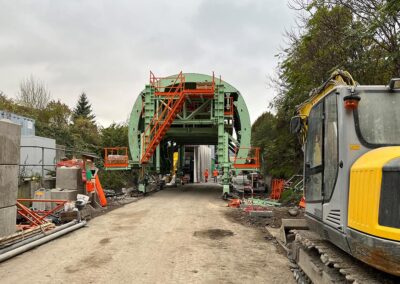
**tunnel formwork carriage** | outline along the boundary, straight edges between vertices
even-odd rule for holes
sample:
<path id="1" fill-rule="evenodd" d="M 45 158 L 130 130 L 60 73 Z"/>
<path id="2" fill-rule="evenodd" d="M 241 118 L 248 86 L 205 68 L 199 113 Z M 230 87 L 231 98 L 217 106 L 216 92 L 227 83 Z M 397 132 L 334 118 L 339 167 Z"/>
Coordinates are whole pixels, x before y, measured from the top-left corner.
<path id="1" fill-rule="evenodd" d="M 215 145 L 215 159 L 222 176 L 223 193 L 229 193 L 229 172 L 235 168 L 246 169 L 254 169 L 259 167 L 259 157 L 249 157 L 253 152 L 250 145 L 251 127 L 249 113 L 243 97 L 237 89 L 228 83 L 214 76 L 192 73 L 181 73 L 167 77 L 157 77 L 150 71 L 150 82 L 138 96 L 131 112 L 129 123 L 129 147 L 131 159 L 128 167 L 140 169 L 139 186 L 140 191 L 146 191 L 146 183 L 145 176 L 149 174 L 164 174 L 172 172 L 171 153 L 179 152 L 178 173 L 182 170 L 184 163 L 185 146 L 206 145 Z"/>

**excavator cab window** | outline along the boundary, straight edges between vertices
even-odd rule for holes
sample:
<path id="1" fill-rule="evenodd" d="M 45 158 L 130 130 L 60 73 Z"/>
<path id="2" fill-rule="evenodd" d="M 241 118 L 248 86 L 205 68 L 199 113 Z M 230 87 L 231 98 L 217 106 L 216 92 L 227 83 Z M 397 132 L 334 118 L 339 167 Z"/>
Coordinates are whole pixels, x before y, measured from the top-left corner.
<path id="1" fill-rule="evenodd" d="M 337 97 L 334 93 L 330 95 L 325 98 L 324 125 L 324 158 L 324 184 L 323 193 L 324 201 L 330 200 L 332 194 L 334 189 L 337 177 L 338 169 L 338 143 L 337 114 Z"/>
<path id="2" fill-rule="evenodd" d="M 323 103 L 318 103 L 311 111 L 308 120 L 308 130 L 306 148 L 305 177 L 306 175 L 305 184 L 305 189 L 306 198 L 307 202 L 317 201 L 321 201 L 322 191 L 322 174 L 323 166 L 322 168 L 323 142 L 323 119 L 322 121 L 323 113 Z"/>
<path id="3" fill-rule="evenodd" d="M 308 127 L 306 150 L 305 177 L 306 199 L 309 202 L 318 202 L 329 201 L 333 192 L 337 178 L 338 166 L 338 149 L 337 110 L 337 95 L 333 93 L 326 97 L 323 101 L 319 102 L 311 111 L 308 120 Z"/>
<path id="4" fill-rule="evenodd" d="M 400 125 L 400 113 L 398 107 L 400 104 L 400 92 L 366 90 L 358 93 L 361 99 L 358 108 L 354 113 L 354 117 L 356 122 L 356 131 L 360 140 L 366 147 L 373 148 L 391 145 L 400 145 L 400 128 L 397 126 Z"/>

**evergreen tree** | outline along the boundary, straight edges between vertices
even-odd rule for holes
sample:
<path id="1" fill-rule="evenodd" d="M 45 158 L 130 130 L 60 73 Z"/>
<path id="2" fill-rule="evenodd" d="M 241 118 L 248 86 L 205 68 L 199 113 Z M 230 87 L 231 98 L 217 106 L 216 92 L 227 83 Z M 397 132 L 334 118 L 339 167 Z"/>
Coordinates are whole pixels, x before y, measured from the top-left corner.
<path id="1" fill-rule="evenodd" d="M 87 95 L 83 92 L 80 96 L 76 106 L 74 110 L 73 111 L 73 119 L 74 121 L 79 118 L 86 119 L 93 123 L 94 123 L 95 116 L 92 112 L 92 108 L 91 105 L 88 100 Z"/>

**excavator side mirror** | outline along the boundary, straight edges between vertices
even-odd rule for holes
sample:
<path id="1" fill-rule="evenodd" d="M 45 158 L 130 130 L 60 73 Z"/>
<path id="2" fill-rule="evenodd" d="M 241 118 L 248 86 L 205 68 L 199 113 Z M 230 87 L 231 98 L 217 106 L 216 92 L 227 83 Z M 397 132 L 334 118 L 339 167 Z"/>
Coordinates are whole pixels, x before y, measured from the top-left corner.
<path id="1" fill-rule="evenodd" d="M 295 116 L 291 118 L 290 125 L 290 133 L 294 134 L 298 134 L 301 130 L 302 126 L 302 118 L 299 116 Z"/>

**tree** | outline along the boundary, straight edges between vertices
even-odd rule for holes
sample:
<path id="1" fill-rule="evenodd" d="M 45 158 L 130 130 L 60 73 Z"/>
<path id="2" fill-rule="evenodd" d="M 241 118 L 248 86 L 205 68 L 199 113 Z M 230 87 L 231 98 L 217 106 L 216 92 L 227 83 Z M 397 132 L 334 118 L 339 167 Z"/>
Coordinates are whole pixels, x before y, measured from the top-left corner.
<path id="1" fill-rule="evenodd" d="M 120 124 L 112 123 L 109 127 L 101 129 L 101 144 L 103 148 L 108 147 L 127 147 L 129 146 L 128 137 L 128 126 L 125 124 Z"/>
<path id="2" fill-rule="evenodd" d="M 335 7 L 340 6 L 345 7 L 351 11 L 354 19 L 362 25 L 364 36 L 370 38 L 377 45 L 386 52 L 387 60 L 392 62 L 394 64 L 388 64 L 393 67 L 392 71 L 396 76 L 400 76 L 400 5 L 400 1 L 396 0 L 316 0 L 313 4 L 317 7 L 322 7 L 331 6 Z"/>
<path id="3" fill-rule="evenodd" d="M 73 143 L 75 150 L 91 152 L 97 153 L 101 150 L 99 146 L 100 144 L 100 138 L 98 129 L 95 123 L 92 121 L 82 117 L 77 117 L 72 125 L 70 125 L 70 130 L 72 135 Z"/>
<path id="4" fill-rule="evenodd" d="M 31 75 L 30 77 L 24 80 L 20 83 L 19 92 L 17 98 L 17 102 L 23 106 L 28 107 L 35 109 L 41 110 L 45 108 L 50 100 L 50 93 L 41 81 L 37 80 Z"/>
<path id="5" fill-rule="evenodd" d="M 349 71 L 360 84 L 385 84 L 397 74 L 396 52 L 389 52 L 390 48 L 385 48 L 377 33 L 370 32 L 375 28 L 353 11 L 356 6 L 343 5 L 338 2 L 367 3 L 373 0 L 362 1 L 328 0 L 292 0 L 292 6 L 299 10 L 300 20 L 296 30 L 286 34 L 290 46 L 279 55 L 280 61 L 278 66 L 276 78 L 272 80 L 277 93 L 272 104 L 276 111 L 275 120 L 275 133 L 270 141 L 266 141 L 263 149 L 268 172 L 276 176 L 287 177 L 300 171 L 302 167 L 302 149 L 295 136 L 289 133 L 289 123 L 291 118 L 296 112 L 296 107 L 307 99 L 310 91 L 323 83 L 335 69 L 343 69 Z M 265 132 L 263 123 L 252 125 L 258 138 L 254 137 L 254 141 L 263 138 L 257 133 Z M 399 5 L 390 6 L 384 5 L 382 9 L 392 11 L 384 13 L 397 17 L 394 7 Z M 373 3 L 388 3 L 391 1 L 374 0 Z M 396 19 L 386 21 L 390 25 L 395 25 Z M 392 37 L 392 45 L 396 46 L 397 37 Z M 381 26 L 379 32 L 391 30 Z M 374 15 L 369 15 L 370 19 L 377 17 Z M 377 14 L 385 12 L 376 10 Z"/>
<path id="6" fill-rule="evenodd" d="M 78 100 L 77 104 L 74 110 L 73 111 L 73 119 L 74 121 L 79 118 L 87 119 L 93 123 L 96 116 L 92 113 L 92 109 L 91 105 L 88 100 L 87 95 L 83 92 L 80 96 Z"/>
<path id="7" fill-rule="evenodd" d="M 70 118 L 72 112 L 68 106 L 60 101 L 56 101 L 52 100 L 48 104 L 45 110 L 41 111 L 37 118 L 36 125 L 36 131 L 38 136 L 42 136 L 52 138 L 56 140 L 58 144 L 64 145 L 68 147 L 73 147 L 73 142 L 72 134 L 70 128 Z"/>

